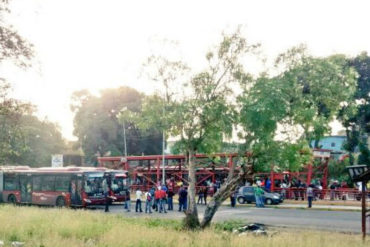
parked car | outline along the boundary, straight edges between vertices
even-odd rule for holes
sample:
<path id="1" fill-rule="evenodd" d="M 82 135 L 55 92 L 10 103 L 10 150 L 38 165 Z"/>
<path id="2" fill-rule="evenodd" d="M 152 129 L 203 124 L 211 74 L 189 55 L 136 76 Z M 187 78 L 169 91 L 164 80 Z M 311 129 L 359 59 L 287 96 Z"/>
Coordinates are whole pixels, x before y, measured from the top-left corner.
<path id="1" fill-rule="evenodd" d="M 251 186 L 244 186 L 239 189 L 239 190 L 236 197 L 238 202 L 238 203 L 242 204 L 249 203 L 255 203 L 255 195 L 254 190 L 255 188 Z M 263 195 L 264 202 L 269 205 L 274 204 L 278 204 L 283 202 L 283 199 L 281 195 L 277 193 L 272 193 L 265 191 Z"/>

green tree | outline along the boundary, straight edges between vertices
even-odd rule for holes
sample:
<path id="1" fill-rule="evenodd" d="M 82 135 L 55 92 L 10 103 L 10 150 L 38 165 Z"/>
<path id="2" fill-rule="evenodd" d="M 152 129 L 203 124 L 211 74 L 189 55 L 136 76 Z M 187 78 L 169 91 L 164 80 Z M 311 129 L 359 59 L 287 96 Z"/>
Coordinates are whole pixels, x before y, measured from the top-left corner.
<path id="1" fill-rule="evenodd" d="M 157 95 L 149 97 L 143 105 L 142 114 L 130 116 L 144 127 L 148 124 L 156 125 L 170 135 L 180 137 L 175 149 L 185 153 L 187 166 L 189 170 L 189 207 L 185 220 L 185 225 L 191 228 L 208 226 L 221 203 L 230 195 L 248 172 L 245 160 L 241 159 L 242 169 L 235 175 L 235 164 L 232 168 L 226 181 L 214 196 L 207 206 L 202 222 L 199 223 L 195 201 L 195 171 L 194 154 L 200 151 L 207 153 L 218 151 L 222 146 L 224 140 L 231 137 L 234 127 L 241 126 L 243 130 L 237 135 L 245 141 L 241 152 L 252 151 L 254 162 L 261 169 L 282 169 L 297 170 L 301 165 L 312 161 L 312 156 L 309 146 L 309 141 L 318 139 L 329 130 L 328 123 L 332 121 L 343 103 L 348 102 L 354 92 L 356 72 L 347 64 L 344 56 L 338 55 L 325 58 L 317 58 L 306 55 L 304 47 L 294 48 L 278 57 L 276 65 L 277 75 L 270 78 L 265 72 L 256 80 L 245 71 L 241 62 L 246 54 L 255 52 L 257 46 L 248 44 L 238 31 L 230 36 L 224 35 L 220 45 L 206 55 L 209 67 L 191 77 L 183 83 L 183 97 L 173 97 L 172 101 Z M 293 139 L 288 137 L 278 139 L 281 127 L 288 135 L 290 127 L 299 129 Z M 174 61 L 171 65 L 179 63 Z M 238 92 L 238 87 L 243 90 Z"/>
<path id="2" fill-rule="evenodd" d="M 258 45 L 249 45 L 239 31 L 229 35 L 223 35 L 221 43 L 217 47 L 206 54 L 207 67 L 202 71 L 184 80 L 180 85 L 175 83 L 178 73 L 182 74 L 187 66 L 177 61 L 171 61 L 155 67 L 161 71 L 167 71 L 165 78 L 161 76 L 156 77 L 157 81 L 162 82 L 165 91 L 164 98 L 157 95 L 147 98 L 143 105 L 142 112 L 136 119 L 143 128 L 147 125 L 155 125 L 169 135 L 179 137 L 178 147 L 186 156 L 186 165 L 189 171 L 189 206 L 186 214 L 185 225 L 190 228 L 204 227 L 208 226 L 218 208 L 236 187 L 237 182 L 244 173 L 240 172 L 237 176 L 232 176 L 234 168 L 227 181 L 214 197 L 208 205 L 202 223 L 199 222 L 197 208 L 195 200 L 196 193 L 195 188 L 196 181 L 194 155 L 200 151 L 211 154 L 221 148 L 225 137 L 231 137 L 236 117 L 234 94 L 234 89 L 241 83 L 247 83 L 252 77 L 244 72 L 241 60 L 246 54 L 255 52 Z M 167 97 L 168 92 L 176 92 L 171 88 L 180 86 L 181 97 Z M 170 80 L 165 81 L 166 77 Z"/>
<path id="3" fill-rule="evenodd" d="M 103 90 L 99 96 L 95 96 L 84 90 L 73 93 L 71 108 L 75 114 L 74 121 L 74 134 L 78 137 L 78 141 L 84 153 L 87 163 L 96 163 L 96 157 L 108 155 L 115 156 L 124 155 L 123 126 L 119 122 L 117 116 L 123 107 L 133 112 L 140 111 L 142 100 L 144 96 L 132 88 L 125 87 L 121 87 L 116 89 L 109 89 Z M 150 129 L 146 131 L 139 130 L 132 122 L 128 121 L 125 123 L 128 155 L 155 154 L 160 153 L 160 147 L 161 135 L 156 129 Z"/>
<path id="4" fill-rule="evenodd" d="M 41 121 L 35 116 L 33 115 L 35 108 L 31 105 L 8 97 L 7 93 L 10 86 L 7 84 L 2 84 L 2 88 L 0 96 L 0 164 L 17 164 L 35 166 L 50 165 L 51 155 L 57 153 L 62 153 L 65 145 L 58 127 L 54 124 L 45 120 Z"/>
<path id="5" fill-rule="evenodd" d="M 264 75 L 255 81 L 253 86 L 245 89 L 239 100 L 241 107 L 240 122 L 243 129 L 241 137 L 245 139 L 245 147 L 253 152 L 255 161 L 255 169 L 267 170 L 273 166 L 282 169 L 297 170 L 303 165 L 311 161 L 309 145 L 312 141 L 318 141 L 323 135 L 329 132 L 329 123 L 337 116 L 342 104 L 350 102 L 355 89 L 356 81 L 356 71 L 348 65 L 344 56 L 336 55 L 325 58 L 317 58 L 307 55 L 304 47 L 296 47 L 279 56 L 276 66 L 282 72 L 271 78 Z M 294 133 L 292 129 L 298 129 Z"/>
<path id="6" fill-rule="evenodd" d="M 6 60 L 9 60 L 15 64 L 20 67 L 25 67 L 30 66 L 30 59 L 34 56 L 33 46 L 22 37 L 18 33 L 12 26 L 8 24 L 6 20 L 6 16 L 10 13 L 9 4 L 9 0 L 0 0 L 0 63 Z"/>
<path id="7" fill-rule="evenodd" d="M 27 148 L 25 141 L 24 134 L 21 127 L 21 120 L 22 116 L 28 115 L 32 114 L 33 110 L 31 105 L 22 102 L 18 100 L 13 99 L 8 96 L 10 85 L 0 80 L 0 145 L 0 164 L 14 163 L 14 160 L 22 154 Z"/>
<path id="8" fill-rule="evenodd" d="M 50 166 L 51 160 L 51 156 L 54 154 L 63 154 L 66 149 L 66 145 L 64 140 L 61 134 L 60 128 L 55 124 L 46 120 L 41 121 L 36 117 L 32 115 L 23 115 L 20 120 L 20 127 L 23 134 L 26 147 L 20 155 L 13 160 L 13 163 L 24 165 L 37 166 L 37 167 L 44 166 Z"/>
<path id="9" fill-rule="evenodd" d="M 358 159 L 358 163 L 363 164 L 370 164 L 370 152 L 367 144 L 367 140 L 370 133 L 370 58 L 365 51 L 354 58 L 348 60 L 348 64 L 354 67 L 359 75 L 357 79 L 357 87 L 352 102 L 344 106 L 340 115 L 340 119 L 343 125 L 346 129 L 347 140 L 345 144 L 345 148 L 349 153 L 349 163 L 354 166 L 354 158 L 353 154 L 358 147 L 360 154 Z"/>
<path id="10" fill-rule="evenodd" d="M 1 127 L 0 132 L 0 164 L 6 163 L 19 156 L 20 154 L 26 147 L 21 130 L 19 127 L 19 120 L 22 115 L 30 113 L 31 106 L 17 100 L 10 98 L 8 94 L 9 92 L 10 86 L 0 73 L 0 123 Z M 0 0 L 0 62 L 9 61 L 20 67 L 24 68 L 30 65 L 30 60 L 33 56 L 34 52 L 33 53 L 32 45 L 22 38 L 6 20 L 6 15 L 10 13 L 9 4 L 9 0 Z"/>

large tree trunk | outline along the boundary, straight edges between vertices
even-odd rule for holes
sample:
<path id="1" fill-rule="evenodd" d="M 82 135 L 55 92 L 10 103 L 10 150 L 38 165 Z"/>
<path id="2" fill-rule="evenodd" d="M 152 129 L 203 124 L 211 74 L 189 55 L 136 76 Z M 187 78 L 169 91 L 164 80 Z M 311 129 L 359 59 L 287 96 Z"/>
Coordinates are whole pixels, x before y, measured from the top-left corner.
<path id="1" fill-rule="evenodd" d="M 194 229 L 199 227 L 200 225 L 197 208 L 196 199 L 196 171 L 194 161 L 194 151 L 192 150 L 188 150 L 187 156 L 187 160 L 189 172 L 189 177 L 188 198 L 188 208 L 186 212 L 186 216 L 184 222 L 185 227 L 190 229 Z"/>
<path id="2" fill-rule="evenodd" d="M 242 167 L 242 168 L 236 176 L 234 176 L 235 164 L 232 165 L 234 166 L 230 169 L 229 174 L 227 181 L 223 184 L 216 194 L 212 197 L 211 201 L 208 204 L 205 211 L 203 219 L 201 223 L 201 228 L 204 228 L 209 226 L 211 222 L 213 217 L 218 209 L 221 205 L 231 194 L 232 193 L 234 193 L 239 184 L 249 175 L 251 175 L 252 172 L 251 165 L 246 165 Z"/>

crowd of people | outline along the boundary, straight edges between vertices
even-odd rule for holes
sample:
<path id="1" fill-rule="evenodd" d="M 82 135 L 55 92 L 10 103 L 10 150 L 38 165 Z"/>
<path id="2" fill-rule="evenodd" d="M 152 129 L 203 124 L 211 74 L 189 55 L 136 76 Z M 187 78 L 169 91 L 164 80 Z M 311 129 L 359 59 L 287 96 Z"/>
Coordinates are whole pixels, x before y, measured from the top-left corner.
<path id="1" fill-rule="evenodd" d="M 154 212 L 167 213 L 167 211 L 173 211 L 174 209 L 173 205 L 175 193 L 172 186 L 167 187 L 165 184 L 158 186 L 154 186 L 148 191 L 144 193 L 138 188 L 135 192 L 135 212 L 140 213 L 144 212 L 150 214 Z M 283 199 L 289 198 L 297 200 L 303 200 L 307 199 L 308 207 L 311 208 L 313 200 L 323 199 L 324 195 L 323 190 L 323 183 L 319 180 L 313 180 L 311 184 L 307 185 L 299 179 L 283 179 L 281 180 L 275 180 L 274 186 L 280 194 Z M 256 179 L 252 184 L 247 182 L 245 185 L 254 187 L 254 192 L 256 207 L 264 207 L 264 193 L 268 193 L 271 192 L 272 182 L 268 177 L 261 179 Z M 221 181 L 218 179 L 213 183 L 209 181 L 204 182 L 204 186 L 198 188 L 197 193 L 198 197 L 197 204 L 207 204 L 207 197 L 212 194 L 214 194 L 221 188 Z M 330 196 L 330 200 L 339 199 L 344 200 L 345 194 L 341 193 L 342 189 L 348 189 L 348 185 L 344 182 L 340 184 L 334 180 L 329 184 Z M 188 204 L 188 194 L 187 187 L 180 183 L 178 193 L 178 211 L 186 211 Z M 127 190 L 124 206 L 128 213 L 131 211 L 131 198 L 130 191 Z M 235 207 L 240 186 L 235 191 L 230 194 L 230 203 L 231 207 Z M 103 189 L 105 194 L 108 195 L 109 187 L 108 189 L 107 183 L 103 183 Z M 109 205 L 111 201 L 107 196 L 105 212 L 109 211 Z"/>
<path id="2" fill-rule="evenodd" d="M 153 214 L 153 211 L 161 213 L 167 213 L 167 211 L 173 211 L 173 198 L 175 194 L 172 189 L 168 189 L 166 185 L 162 185 L 157 187 L 153 186 L 150 190 L 144 193 L 138 188 L 135 192 L 135 212 L 140 213 L 144 212 L 149 214 Z M 188 194 L 186 186 L 181 186 L 178 192 L 178 196 L 179 206 L 178 211 L 186 211 L 187 207 L 187 200 Z M 131 212 L 131 193 L 128 189 L 126 192 L 126 198 L 124 206 L 127 212 Z M 107 195 L 106 203 L 105 212 L 109 212 L 109 207 L 110 201 Z M 145 202 L 145 207 L 143 211 L 143 205 Z M 108 191 L 108 188 L 105 190 Z"/>

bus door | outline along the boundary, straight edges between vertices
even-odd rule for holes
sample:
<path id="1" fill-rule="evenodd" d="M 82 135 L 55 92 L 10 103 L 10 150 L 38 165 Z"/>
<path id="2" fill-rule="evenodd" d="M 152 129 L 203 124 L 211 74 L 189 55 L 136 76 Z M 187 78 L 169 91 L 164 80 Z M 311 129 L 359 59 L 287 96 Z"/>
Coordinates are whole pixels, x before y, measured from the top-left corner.
<path id="1" fill-rule="evenodd" d="M 32 201 L 32 178 L 31 174 L 26 174 L 28 175 L 21 175 L 20 174 L 19 179 L 21 194 L 21 203 L 31 203 Z"/>
<path id="2" fill-rule="evenodd" d="M 70 190 L 71 188 L 71 204 L 74 205 L 82 205 L 82 193 L 81 195 L 82 190 L 83 178 L 81 174 L 77 174 L 72 176 Z"/>

